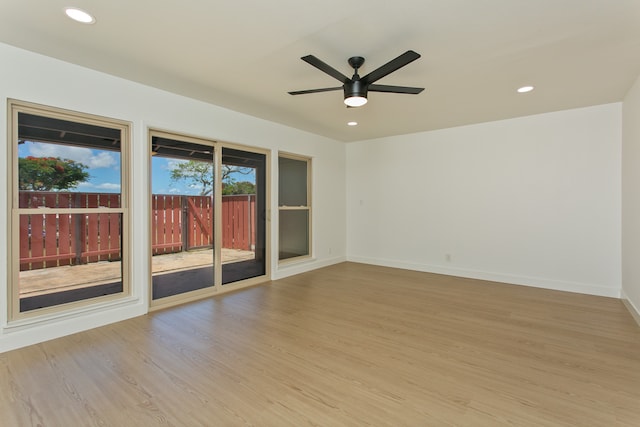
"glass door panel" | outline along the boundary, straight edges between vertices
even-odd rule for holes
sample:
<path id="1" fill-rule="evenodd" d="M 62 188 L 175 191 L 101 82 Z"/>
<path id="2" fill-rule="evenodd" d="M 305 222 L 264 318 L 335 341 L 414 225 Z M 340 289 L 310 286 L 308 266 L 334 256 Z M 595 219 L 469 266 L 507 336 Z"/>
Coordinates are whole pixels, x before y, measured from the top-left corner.
<path id="1" fill-rule="evenodd" d="M 214 286 L 214 187 L 213 146 L 175 139 L 152 134 L 151 186 L 152 190 L 151 203 L 152 301 Z"/>
<path id="2" fill-rule="evenodd" d="M 266 158 L 264 154 L 222 147 L 222 165 L 221 169 L 222 193 L 221 219 L 222 223 L 222 246 L 221 250 L 222 266 L 222 285 L 227 284 L 250 278 L 261 276 L 266 274 Z"/>

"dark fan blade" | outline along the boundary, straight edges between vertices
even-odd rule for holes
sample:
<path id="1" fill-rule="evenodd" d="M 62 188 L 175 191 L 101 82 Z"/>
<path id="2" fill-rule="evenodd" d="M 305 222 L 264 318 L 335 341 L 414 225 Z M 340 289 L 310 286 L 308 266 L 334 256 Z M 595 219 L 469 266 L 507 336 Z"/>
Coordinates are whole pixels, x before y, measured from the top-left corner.
<path id="1" fill-rule="evenodd" d="M 393 72 L 406 65 L 418 59 L 421 55 L 414 51 L 410 50 L 385 64 L 361 78 L 361 81 L 366 84 L 370 84 Z"/>
<path id="2" fill-rule="evenodd" d="M 346 76 L 340 72 L 324 62 L 312 55 L 308 55 L 301 58 L 302 60 L 317 68 L 322 71 L 340 81 L 343 83 L 346 83 L 351 80 Z"/>
<path id="3" fill-rule="evenodd" d="M 385 92 L 407 94 L 418 94 L 422 92 L 425 88 L 408 87 L 398 86 L 382 85 L 372 84 L 368 86 L 368 92 Z"/>
<path id="4" fill-rule="evenodd" d="M 343 88 L 342 86 L 340 87 L 325 88 L 315 89 L 306 90 L 287 92 L 291 95 L 309 94 L 312 93 L 325 92 L 329 91 L 342 90 Z"/>

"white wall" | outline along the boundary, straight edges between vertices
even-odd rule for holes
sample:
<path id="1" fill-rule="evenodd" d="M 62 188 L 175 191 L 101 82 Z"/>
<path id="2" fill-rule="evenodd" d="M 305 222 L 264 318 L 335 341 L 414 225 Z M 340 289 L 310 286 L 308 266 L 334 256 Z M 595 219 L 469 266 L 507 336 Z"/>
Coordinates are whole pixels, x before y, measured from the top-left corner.
<path id="1" fill-rule="evenodd" d="M 640 324 L 640 76 L 628 93 L 623 104 L 622 195 L 622 286 L 623 296 L 635 312 L 636 318 Z"/>
<path id="2" fill-rule="evenodd" d="M 621 104 L 617 103 L 462 127 L 353 143 L 347 145 L 347 256 L 349 260 L 411 269 L 614 297 L 620 297 L 621 229 Z"/>
<path id="3" fill-rule="evenodd" d="M 0 198 L 0 320 L 0 352 L 10 349 L 138 315 L 147 312 L 148 266 L 148 187 L 147 128 L 151 127 L 224 141 L 270 149 L 272 153 L 271 164 L 271 181 L 277 183 L 277 154 L 279 150 L 313 157 L 313 203 L 314 260 L 278 270 L 276 259 L 276 240 L 272 238 L 272 277 L 277 278 L 345 260 L 345 147 L 342 143 L 138 84 L 5 45 L 0 43 L 0 142 L 3 152 L 7 153 L 7 99 L 11 98 L 131 121 L 133 125 L 132 158 L 133 263 L 133 290 L 135 298 L 129 303 L 73 315 L 68 317 L 19 327 L 7 325 L 6 297 L 7 293 L 7 242 L 8 212 L 6 196 Z M 271 203 L 271 235 L 277 237 L 277 185 L 274 185 Z M 8 164 L 6 155 L 0 155 L 0 190 L 5 195 L 7 188 Z"/>

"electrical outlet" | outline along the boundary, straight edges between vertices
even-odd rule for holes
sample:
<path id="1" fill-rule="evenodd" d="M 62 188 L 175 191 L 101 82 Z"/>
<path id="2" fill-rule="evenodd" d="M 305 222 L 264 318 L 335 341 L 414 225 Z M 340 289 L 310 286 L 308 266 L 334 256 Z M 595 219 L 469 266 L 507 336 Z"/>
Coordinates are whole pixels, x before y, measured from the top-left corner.
<path id="1" fill-rule="evenodd" d="M 451 262 L 452 260 L 452 255 L 448 253 L 446 255 L 445 253 L 445 258 L 446 262 Z"/>

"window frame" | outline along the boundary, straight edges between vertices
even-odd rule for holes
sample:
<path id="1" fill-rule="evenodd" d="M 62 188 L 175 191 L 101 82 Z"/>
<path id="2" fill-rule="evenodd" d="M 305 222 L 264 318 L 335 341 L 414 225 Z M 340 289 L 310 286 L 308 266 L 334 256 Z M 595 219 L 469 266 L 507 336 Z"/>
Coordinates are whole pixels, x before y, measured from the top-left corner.
<path id="1" fill-rule="evenodd" d="M 279 191 L 278 195 L 278 264 L 281 265 L 298 262 L 313 258 L 312 223 L 312 158 L 310 157 L 282 151 L 278 153 L 278 187 L 280 187 L 280 182 L 282 175 L 280 168 L 280 159 L 283 158 L 305 162 L 306 164 L 306 205 L 294 206 L 286 206 L 281 204 L 280 200 L 281 196 Z M 281 219 L 281 213 L 286 211 L 307 211 L 307 252 L 308 253 L 283 259 L 279 258 L 281 254 L 280 250 L 281 244 L 280 239 Z"/>
<path id="2" fill-rule="evenodd" d="M 9 99 L 7 111 L 8 117 L 8 135 L 7 154 L 9 175 L 8 179 L 7 204 L 9 226 L 8 230 L 7 307 L 8 326 L 19 321 L 60 314 L 65 314 L 99 304 L 111 304 L 115 301 L 127 299 L 131 296 L 130 275 L 130 258 L 132 254 L 130 232 L 130 187 L 129 182 L 130 166 L 130 146 L 132 123 L 127 121 L 23 101 Z M 115 293 L 20 312 L 20 228 L 19 223 L 20 215 L 35 213 L 82 214 L 121 214 L 121 270 L 122 290 Z M 18 169 L 19 112 L 50 118 L 120 130 L 120 206 L 116 208 L 110 207 L 84 208 L 19 208 Z"/>

